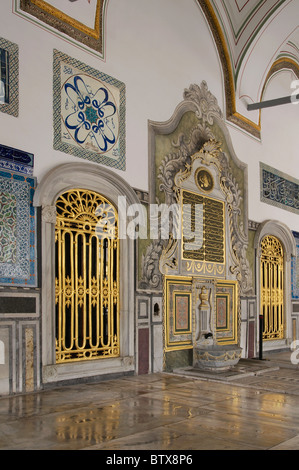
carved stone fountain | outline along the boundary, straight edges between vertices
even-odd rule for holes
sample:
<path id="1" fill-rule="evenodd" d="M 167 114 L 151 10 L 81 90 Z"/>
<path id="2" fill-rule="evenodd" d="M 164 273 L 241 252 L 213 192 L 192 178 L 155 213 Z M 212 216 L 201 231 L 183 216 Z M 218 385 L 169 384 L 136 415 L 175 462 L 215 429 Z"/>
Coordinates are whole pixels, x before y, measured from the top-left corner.
<path id="1" fill-rule="evenodd" d="M 238 363 L 241 357 L 242 348 L 235 344 L 230 345 L 218 344 L 215 339 L 215 324 L 213 316 L 213 307 L 209 299 L 210 293 L 210 289 L 207 289 L 205 285 L 200 288 L 199 299 L 199 304 L 197 310 L 197 316 L 195 342 L 193 349 L 193 367 L 208 371 L 219 372 L 231 369 L 233 367 Z"/>

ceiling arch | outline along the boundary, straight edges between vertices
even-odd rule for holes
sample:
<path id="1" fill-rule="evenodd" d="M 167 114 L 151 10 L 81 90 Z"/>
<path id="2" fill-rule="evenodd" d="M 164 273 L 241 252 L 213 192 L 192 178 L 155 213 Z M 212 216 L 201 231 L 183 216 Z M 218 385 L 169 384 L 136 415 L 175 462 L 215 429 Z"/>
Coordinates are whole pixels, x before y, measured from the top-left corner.
<path id="1" fill-rule="evenodd" d="M 299 2 L 295 0 L 232 0 L 228 2 L 223 0 L 196 0 L 206 18 L 215 42 L 222 65 L 226 103 L 226 119 L 259 139 L 261 132 L 261 119 L 260 110 L 250 114 L 247 110 L 247 104 L 261 100 L 263 93 L 271 75 L 285 69 L 293 70 L 295 77 L 299 77 L 299 29 L 298 25 L 299 9 Z"/>

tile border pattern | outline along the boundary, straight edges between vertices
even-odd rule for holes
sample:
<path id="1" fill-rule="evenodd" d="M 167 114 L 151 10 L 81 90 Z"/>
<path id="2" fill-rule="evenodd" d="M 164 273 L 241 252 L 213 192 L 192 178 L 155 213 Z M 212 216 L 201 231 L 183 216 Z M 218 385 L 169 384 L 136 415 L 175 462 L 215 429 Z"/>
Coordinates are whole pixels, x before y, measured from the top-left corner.
<path id="1" fill-rule="evenodd" d="M 10 98 L 10 102 L 0 104 L 0 112 L 6 113 L 15 117 L 18 117 L 19 113 L 19 49 L 17 45 L 1 37 L 0 38 L 0 48 L 7 50 L 9 54 L 9 76 Z"/>
<path id="2" fill-rule="evenodd" d="M 261 162 L 260 163 L 260 197 L 261 201 L 280 208 L 289 211 L 299 214 L 299 181 L 292 177 Z"/>
<path id="3" fill-rule="evenodd" d="M 125 170 L 126 164 L 126 144 L 125 125 L 126 101 L 125 84 L 116 79 L 105 74 L 57 50 L 54 50 L 53 57 L 53 114 L 54 136 L 54 149 L 97 163 L 116 168 L 120 170 Z M 118 142 L 120 155 L 117 159 L 109 157 L 108 153 L 99 153 L 77 146 L 75 142 L 73 144 L 69 144 L 62 140 L 63 131 L 62 126 L 61 107 L 62 91 L 61 93 L 62 81 L 61 64 L 62 62 L 71 68 L 75 68 L 83 74 L 99 81 L 103 84 L 103 88 L 111 86 L 118 90 L 119 96 L 119 107 L 118 111 L 119 119 L 119 127 Z"/>

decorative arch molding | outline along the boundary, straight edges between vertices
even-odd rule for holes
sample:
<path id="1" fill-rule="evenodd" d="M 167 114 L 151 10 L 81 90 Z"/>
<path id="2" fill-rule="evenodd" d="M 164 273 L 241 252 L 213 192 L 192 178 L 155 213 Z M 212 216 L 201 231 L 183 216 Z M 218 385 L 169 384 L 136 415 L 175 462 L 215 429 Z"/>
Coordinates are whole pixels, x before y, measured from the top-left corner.
<path id="1" fill-rule="evenodd" d="M 236 109 L 236 95 L 234 75 L 229 52 L 225 37 L 217 17 L 210 2 L 206 0 L 196 0 L 205 16 L 211 30 L 220 59 L 223 72 L 226 109 L 226 119 L 255 137 L 260 139 L 261 126 L 238 113 Z"/>
<path id="2" fill-rule="evenodd" d="M 205 126 L 206 122 L 211 123 L 216 120 L 226 134 L 226 138 L 230 139 L 230 136 L 224 124 L 222 112 L 218 104 L 216 99 L 209 90 L 206 82 L 202 81 L 200 86 L 193 84 L 189 88 L 184 90 L 183 96 L 184 100 L 177 105 L 171 117 L 165 122 L 148 121 L 149 147 L 149 185 L 150 203 L 156 203 L 156 183 L 155 162 L 155 149 L 156 143 L 155 141 L 156 135 L 168 135 L 175 131 L 185 113 L 192 112 L 199 118 L 203 120 L 203 125 L 193 129 L 190 135 L 184 135 L 180 134 L 179 139 L 174 145 L 174 148 L 182 148 L 181 152 L 177 159 L 177 164 L 172 167 L 170 177 L 174 178 L 174 171 L 185 167 L 185 161 L 191 155 L 199 151 L 203 144 L 208 140 L 213 137 L 208 131 L 207 127 Z M 163 164 L 165 168 L 168 163 L 172 159 L 173 155 L 168 155 Z M 234 158 L 238 158 L 234 153 Z M 231 149 L 232 149 L 232 144 L 230 140 Z"/>
<path id="3" fill-rule="evenodd" d="M 262 88 L 261 96 L 260 97 L 260 101 L 262 101 L 263 96 L 265 92 L 267 86 L 269 82 L 272 77 L 280 72 L 285 71 L 287 70 L 292 72 L 297 79 L 299 79 L 299 66 L 297 62 L 292 59 L 288 57 L 280 57 L 280 58 L 273 62 L 268 72 Z"/>
<path id="4" fill-rule="evenodd" d="M 282 242 L 284 249 L 286 257 L 286 261 L 290 262 L 292 256 L 296 256 L 296 245 L 295 240 L 291 231 L 286 225 L 278 221 L 274 220 L 267 220 L 260 224 L 256 232 L 254 242 L 254 247 L 257 251 L 258 256 L 260 256 L 260 248 L 261 240 L 267 235 L 271 235 L 275 236 Z"/>
<path id="5" fill-rule="evenodd" d="M 285 309 L 286 331 L 286 338 L 283 340 L 267 341 L 266 345 L 269 350 L 288 346 L 292 340 L 292 330 L 291 317 L 292 313 L 291 290 L 291 260 L 292 256 L 296 256 L 296 244 L 292 233 L 286 225 L 276 220 L 267 220 L 260 224 L 256 232 L 254 242 L 254 247 L 256 251 L 256 268 L 257 290 L 257 298 L 261 299 L 260 287 L 261 283 L 260 274 L 261 244 L 261 240 L 268 235 L 272 235 L 278 238 L 283 245 L 285 258 L 285 267 L 284 265 L 285 273 L 284 283 L 285 289 Z"/>
<path id="6" fill-rule="evenodd" d="M 295 77 L 299 78 L 299 66 L 297 62 L 292 59 L 288 57 L 280 57 L 280 58 L 275 61 L 274 61 L 269 70 L 267 75 L 261 96 L 262 98 L 264 91 L 264 90 L 269 80 L 274 74 L 278 73 L 283 70 L 289 70 L 293 72 Z"/>
<path id="7" fill-rule="evenodd" d="M 184 114 L 188 112 L 194 112 L 198 119 L 202 120 L 202 126 L 198 126 L 192 130 L 191 135 L 180 135 L 175 147 L 181 148 L 181 153 L 178 158 L 182 164 L 182 168 L 184 168 L 186 159 L 200 150 L 205 142 L 214 138 L 213 134 L 209 132 L 207 124 L 215 123 L 221 130 L 224 136 L 231 157 L 236 165 L 243 171 L 245 176 L 244 199 L 244 204 L 247 210 L 248 204 L 248 169 L 246 164 L 239 159 L 234 150 L 230 134 L 224 121 L 222 112 L 215 97 L 209 90 L 206 81 L 202 81 L 200 85 L 194 84 L 184 90 L 183 96 L 184 100 L 178 104 L 169 120 L 162 122 L 148 121 L 149 137 L 149 170 L 150 202 L 155 204 L 156 200 L 155 174 L 153 170 L 155 167 L 155 138 L 157 134 L 162 135 L 166 135 L 172 133 L 177 127 Z M 247 232 L 248 226 L 247 213 L 243 221 L 244 226 Z M 173 155 L 170 155 L 165 158 L 165 165 L 170 161 Z"/>
<path id="8" fill-rule="evenodd" d="M 69 41 L 76 44 L 89 51 L 94 52 L 98 56 L 104 59 L 105 53 L 105 33 L 106 21 L 105 14 L 109 0 L 97 0 L 94 12 L 94 27 L 90 27 L 86 24 L 80 21 L 80 16 L 77 15 L 67 14 L 67 10 L 56 8 L 49 2 L 42 0 L 20 0 L 19 5 L 14 7 L 16 12 L 21 16 L 26 17 L 35 17 L 38 25 L 42 27 L 48 26 L 56 35 L 64 37 L 67 35 Z"/>
<path id="9" fill-rule="evenodd" d="M 293 72 L 294 76 L 298 79 L 299 79 L 299 68 L 298 63 L 288 57 L 281 57 L 281 58 L 274 61 L 269 70 L 265 79 L 260 96 L 260 101 L 262 101 L 268 84 L 272 77 L 280 72 L 287 70 Z M 259 124 L 259 128 L 261 129 L 261 110 L 259 110 L 259 116 L 258 120 Z"/>
<path id="10" fill-rule="evenodd" d="M 261 139 L 261 110 L 258 111 L 257 123 L 237 111 L 236 106 L 237 78 L 235 69 L 232 61 L 225 30 L 222 27 L 218 16 L 214 9 L 212 0 L 196 0 L 201 9 L 207 21 L 217 49 L 223 73 L 226 113 L 226 117 L 227 121 L 232 123 L 257 138 Z M 281 51 L 278 58 L 274 59 L 270 64 L 269 69 L 265 79 L 261 84 L 261 101 L 266 86 L 271 76 L 281 70 L 292 70 L 297 78 L 299 78 L 299 66 L 297 61 L 286 55 Z M 255 35 L 260 29 L 262 23 L 259 23 L 255 31 Z M 273 15 L 270 9 L 267 14 L 268 19 Z M 248 40 L 248 46 L 252 42 Z M 240 68 L 242 61 L 239 61 Z"/>
<path id="11" fill-rule="evenodd" d="M 120 357 L 114 358 L 66 364 L 55 364 L 55 326 L 54 322 L 55 298 L 55 281 L 54 248 L 56 213 L 55 203 L 58 196 L 69 189 L 77 188 L 95 191 L 103 195 L 118 207 L 118 196 L 126 197 L 127 206 L 140 203 L 134 191 L 121 177 L 109 170 L 90 163 L 64 163 L 54 168 L 47 173 L 38 186 L 34 198 L 34 205 L 41 207 L 42 219 L 41 263 L 42 293 L 42 374 L 44 383 L 55 383 L 68 380 L 76 380 L 84 378 L 108 374 L 122 374 L 135 370 L 135 350 L 134 289 L 135 255 L 134 242 L 130 237 L 120 240 L 120 329 L 122 333 L 120 339 Z"/>
<path id="12" fill-rule="evenodd" d="M 56 199 L 61 192 L 65 190 L 72 189 L 75 185 L 76 187 L 85 185 L 85 189 L 89 189 L 101 193 L 107 193 L 111 201 L 117 205 L 119 195 L 126 196 L 127 200 L 130 204 L 138 203 L 139 201 L 134 191 L 124 179 L 114 173 L 110 170 L 91 163 L 76 163 L 78 162 L 59 165 L 48 172 L 39 184 L 35 192 L 34 201 L 34 205 L 44 207 L 55 204 Z"/>
<path id="13" fill-rule="evenodd" d="M 247 165 L 240 161 L 234 151 L 230 136 L 220 108 L 215 97 L 209 90 L 206 82 L 202 81 L 200 85 L 192 84 L 189 88 L 184 90 L 184 101 L 178 105 L 170 119 L 164 122 L 149 121 L 149 176 L 150 202 L 160 204 L 164 202 L 169 205 L 176 203 L 175 178 L 178 173 L 189 168 L 192 162 L 192 156 L 200 152 L 202 158 L 208 157 L 217 160 L 218 170 L 223 173 L 223 177 L 230 187 L 233 216 L 230 227 L 234 243 L 232 249 L 238 266 L 235 271 L 239 273 L 242 280 L 241 284 L 244 295 L 252 291 L 252 277 L 247 265 L 246 254 L 248 243 L 248 188 Z M 139 287 L 144 288 L 162 289 L 162 276 L 158 261 L 164 252 L 169 249 L 168 241 L 158 239 L 151 242 L 142 254 L 142 272 Z M 215 142 L 220 142 L 222 149 L 215 148 Z M 165 141 L 159 149 L 159 140 Z"/>

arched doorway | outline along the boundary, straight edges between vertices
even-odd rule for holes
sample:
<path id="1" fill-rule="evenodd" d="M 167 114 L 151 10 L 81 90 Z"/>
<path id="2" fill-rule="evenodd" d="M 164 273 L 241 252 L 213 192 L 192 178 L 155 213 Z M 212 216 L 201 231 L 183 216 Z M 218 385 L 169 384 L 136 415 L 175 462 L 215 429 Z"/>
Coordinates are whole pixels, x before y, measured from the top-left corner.
<path id="1" fill-rule="evenodd" d="M 56 363 L 63 363 L 119 356 L 119 251 L 118 228 L 118 216 L 116 208 L 103 196 L 93 191 L 78 189 L 71 189 L 60 195 L 56 202 L 55 255 L 55 331 Z"/>
<path id="2" fill-rule="evenodd" d="M 131 205 L 139 203 L 136 193 L 120 176 L 105 168 L 89 163 L 78 162 L 60 165 L 48 172 L 38 186 L 34 198 L 34 205 L 41 208 L 41 252 L 42 256 L 41 271 L 41 282 L 42 299 L 41 306 L 42 328 L 41 346 L 42 364 L 42 384 L 51 384 L 81 380 L 104 375 L 133 373 L 136 367 L 135 356 L 136 352 L 135 339 L 135 296 L 134 292 L 135 274 L 135 252 L 134 241 L 129 237 L 120 236 L 118 241 L 119 257 L 118 269 L 119 279 L 117 295 L 111 284 L 108 290 L 110 296 L 108 300 L 102 283 L 102 299 L 101 304 L 103 309 L 112 307 L 117 297 L 119 312 L 115 315 L 110 308 L 110 325 L 106 323 L 103 339 L 103 343 L 107 345 L 109 335 L 112 331 L 111 322 L 119 318 L 117 346 L 112 356 L 103 355 L 90 360 L 90 352 L 87 353 L 88 360 L 81 360 L 58 362 L 56 352 L 56 326 L 55 295 L 57 291 L 55 284 L 55 233 L 59 216 L 58 201 L 62 194 L 73 194 L 74 188 L 83 188 L 80 198 L 84 196 L 96 201 L 98 208 L 101 202 L 109 207 L 118 209 L 119 220 Z M 79 302 L 80 294 L 85 295 L 79 284 L 78 278 L 78 284 L 72 295 Z M 99 212 L 95 213 L 94 223 L 105 233 L 105 228 L 98 225 L 101 218 Z M 89 292 L 94 274 L 91 270 L 88 275 L 89 279 Z M 90 240 L 81 238 L 81 245 L 86 247 Z M 119 198 L 126 202 L 119 209 Z M 102 255 L 107 257 L 109 252 L 105 249 Z M 93 298 L 89 293 L 88 302 L 92 302 Z M 89 212 L 89 226 L 93 215 Z M 80 339 L 77 343 L 81 347 L 83 343 Z M 91 344 L 96 345 L 95 336 Z M 95 246 L 95 237 L 92 242 Z"/>

